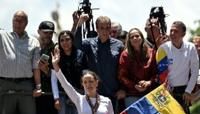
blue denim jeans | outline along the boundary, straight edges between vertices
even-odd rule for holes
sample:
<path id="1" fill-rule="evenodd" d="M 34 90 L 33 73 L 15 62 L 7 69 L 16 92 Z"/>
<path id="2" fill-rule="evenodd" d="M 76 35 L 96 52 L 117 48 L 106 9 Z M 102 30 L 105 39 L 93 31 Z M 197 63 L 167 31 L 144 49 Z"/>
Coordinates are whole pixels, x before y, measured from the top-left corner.
<path id="1" fill-rule="evenodd" d="M 68 98 L 69 97 L 65 95 L 61 95 L 60 97 L 61 107 L 61 111 L 60 109 L 59 114 L 78 114 L 75 104 Z"/>
<path id="2" fill-rule="evenodd" d="M 125 107 L 127 108 L 128 107 L 133 103 L 141 98 L 142 97 L 129 96 L 130 97 L 126 97 L 125 100 Z"/>

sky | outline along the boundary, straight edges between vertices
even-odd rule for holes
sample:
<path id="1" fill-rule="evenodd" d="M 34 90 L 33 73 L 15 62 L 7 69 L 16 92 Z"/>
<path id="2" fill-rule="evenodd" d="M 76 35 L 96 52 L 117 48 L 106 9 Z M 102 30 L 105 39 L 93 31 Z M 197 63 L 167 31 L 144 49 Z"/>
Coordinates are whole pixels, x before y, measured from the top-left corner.
<path id="1" fill-rule="evenodd" d="M 200 9 L 199 5 L 200 1 L 198 0 L 89 0 L 92 4 L 91 8 L 99 8 L 99 10 L 93 10 L 94 22 L 98 16 L 103 15 L 110 17 L 111 21 L 120 22 L 123 29 L 127 31 L 132 28 L 135 27 L 139 28 L 145 35 L 144 29 L 145 23 L 147 18 L 149 17 L 150 9 L 155 6 L 163 6 L 165 14 L 169 14 L 165 19 L 168 29 L 168 33 L 171 24 L 173 21 L 180 20 L 184 22 L 188 28 L 194 29 L 199 25 L 193 22 L 200 19 Z M 0 16 L 0 28 L 10 31 L 12 30 L 12 18 L 14 13 L 18 10 L 24 10 L 28 14 L 29 20 L 28 25 L 26 29 L 29 34 L 34 35 L 38 35 L 37 30 L 40 22 L 46 20 L 53 21 L 51 17 L 51 12 L 57 9 L 59 12 L 59 18 L 61 25 L 62 29 L 70 30 L 72 25 L 73 20 L 72 19 L 72 15 L 73 11 L 77 10 L 80 2 L 84 0 L 0 0 L 0 7 L 1 11 Z"/>

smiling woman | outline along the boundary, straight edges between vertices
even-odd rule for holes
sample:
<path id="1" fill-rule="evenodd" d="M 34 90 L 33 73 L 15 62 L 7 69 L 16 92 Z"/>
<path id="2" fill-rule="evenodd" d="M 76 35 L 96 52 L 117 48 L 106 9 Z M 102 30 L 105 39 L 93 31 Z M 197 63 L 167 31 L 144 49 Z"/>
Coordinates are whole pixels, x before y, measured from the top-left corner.
<path id="1" fill-rule="evenodd" d="M 82 74 L 81 83 L 84 89 L 84 91 L 85 95 L 82 95 L 78 92 L 75 89 L 65 77 L 60 68 L 58 64 L 58 63 L 60 60 L 60 54 L 59 49 L 55 49 L 54 54 L 53 56 L 52 54 L 52 62 L 54 69 L 53 71 L 52 69 L 52 75 L 56 75 L 62 86 L 69 97 L 75 105 L 78 111 L 78 114 L 114 114 L 112 104 L 110 99 L 101 95 L 100 96 L 97 92 L 98 83 L 98 79 L 96 73 L 88 70 L 84 70 Z"/>
<path id="2" fill-rule="evenodd" d="M 128 107 L 134 102 L 138 100 L 153 89 L 155 85 L 156 71 L 155 53 L 153 49 L 150 48 L 146 45 L 145 40 L 141 31 L 137 28 L 134 28 L 130 29 L 127 36 L 126 45 L 126 49 L 121 53 L 119 63 L 119 73 L 118 77 L 120 81 L 120 85 L 123 90 L 125 94 L 125 102 L 125 106 Z"/>
<path id="3" fill-rule="evenodd" d="M 97 76 L 96 73 L 93 72 L 88 70 L 84 70 L 83 73 L 81 80 L 82 84 L 83 88 L 84 87 L 86 95 L 90 96 L 91 97 L 96 97 L 97 92 L 98 82 L 99 81 Z"/>

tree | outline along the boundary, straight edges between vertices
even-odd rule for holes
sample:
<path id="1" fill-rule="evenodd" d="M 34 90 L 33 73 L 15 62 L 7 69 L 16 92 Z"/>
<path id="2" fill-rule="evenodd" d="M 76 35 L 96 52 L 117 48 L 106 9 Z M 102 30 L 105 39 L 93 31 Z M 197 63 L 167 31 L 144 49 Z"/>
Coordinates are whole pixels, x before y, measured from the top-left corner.
<path id="1" fill-rule="evenodd" d="M 200 20 L 196 20 L 195 22 L 194 20 L 194 24 L 197 24 L 197 28 L 195 29 L 190 29 L 189 31 L 191 35 L 190 39 L 188 40 L 191 41 L 192 41 L 193 36 L 197 36 L 196 35 L 200 36 Z"/>

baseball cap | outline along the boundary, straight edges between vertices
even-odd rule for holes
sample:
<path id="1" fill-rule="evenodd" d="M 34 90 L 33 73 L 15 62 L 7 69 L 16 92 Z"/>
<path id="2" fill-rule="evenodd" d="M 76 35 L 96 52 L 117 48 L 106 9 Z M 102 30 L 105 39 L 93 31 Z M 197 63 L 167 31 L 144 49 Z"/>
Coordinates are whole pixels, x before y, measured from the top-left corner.
<path id="1" fill-rule="evenodd" d="M 55 27 L 53 22 L 49 21 L 42 21 L 39 26 L 39 30 L 41 30 L 47 32 L 54 32 Z"/>

